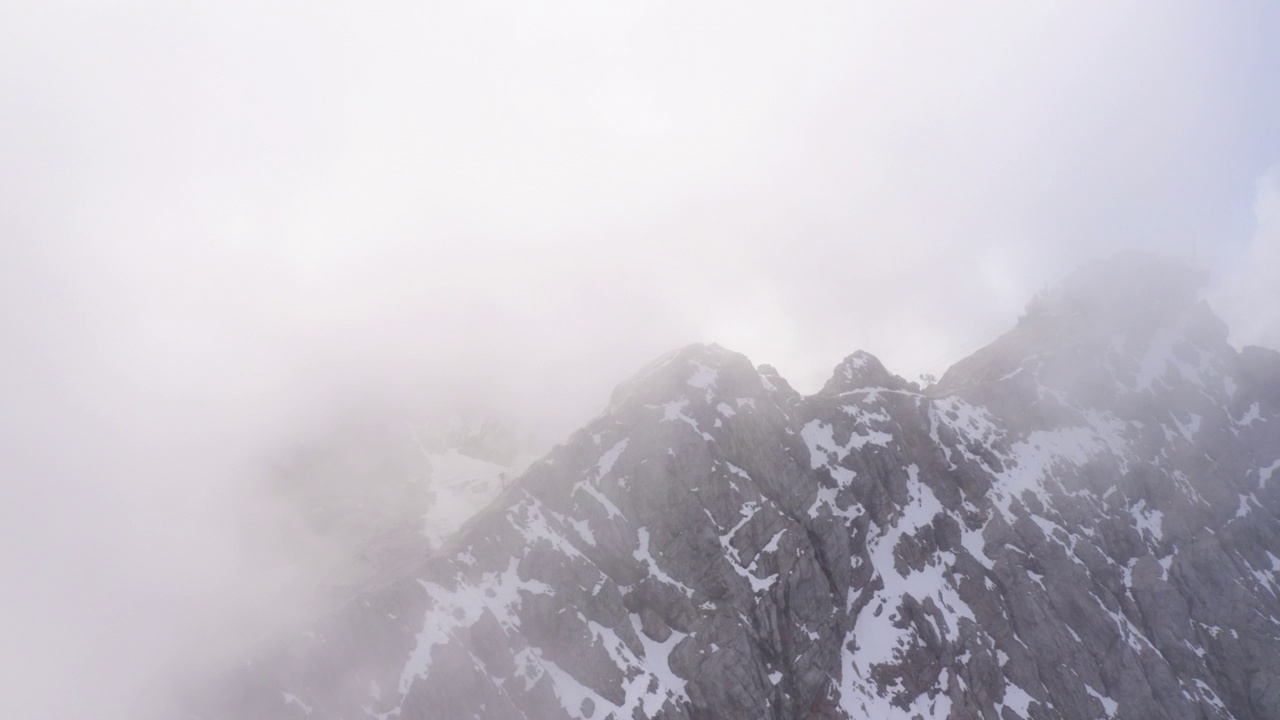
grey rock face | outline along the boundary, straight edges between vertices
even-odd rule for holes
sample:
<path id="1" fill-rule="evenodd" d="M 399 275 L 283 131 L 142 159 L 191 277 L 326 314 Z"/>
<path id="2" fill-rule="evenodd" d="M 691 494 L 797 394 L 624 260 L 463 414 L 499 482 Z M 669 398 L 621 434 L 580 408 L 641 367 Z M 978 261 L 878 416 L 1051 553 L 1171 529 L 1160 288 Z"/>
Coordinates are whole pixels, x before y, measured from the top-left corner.
<path id="1" fill-rule="evenodd" d="M 801 397 L 774 373 L 717 346 L 692 346 L 661 359 L 617 390 L 607 410 L 515 481 L 500 499 L 403 578 L 372 588 L 304 634 L 279 639 L 203 699 L 203 718 L 731 718 L 1176 719 L 1280 717 L 1280 475 L 1280 359 L 1272 351 L 1235 352 L 1185 273 L 1129 259 L 1088 269 L 1036 303 L 1015 329 L 955 367 L 926 393 L 892 374 L 865 352 L 848 357 L 820 393 Z"/>

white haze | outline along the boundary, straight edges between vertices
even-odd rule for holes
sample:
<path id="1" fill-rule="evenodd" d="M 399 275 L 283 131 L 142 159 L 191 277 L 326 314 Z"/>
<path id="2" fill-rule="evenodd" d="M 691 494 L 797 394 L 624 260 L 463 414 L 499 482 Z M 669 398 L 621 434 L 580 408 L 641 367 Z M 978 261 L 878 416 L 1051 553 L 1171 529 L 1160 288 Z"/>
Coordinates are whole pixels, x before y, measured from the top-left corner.
<path id="1" fill-rule="evenodd" d="M 939 370 L 1011 323 L 1032 293 L 1086 259 L 1134 246 L 1185 258 L 1214 272 L 1215 300 L 1244 341 L 1280 343 L 1280 225 L 1274 164 L 1280 160 L 1280 9 L 1261 3 L 590 3 L 76 2 L 0 0 L 0 578 L 0 716 L 17 719 L 123 717 L 138 699 L 159 695 L 174 676 L 208 666 L 289 613 L 269 599 L 282 549 L 244 544 L 244 521 L 290 523 L 289 514 L 256 492 L 263 455 L 324 430 L 358 407 L 404 412 L 464 404 L 506 414 L 552 443 L 603 407 L 612 386 L 656 355 L 691 341 L 714 341 L 776 366 L 803 391 L 817 388 L 840 357 L 862 347 L 902 374 Z"/>

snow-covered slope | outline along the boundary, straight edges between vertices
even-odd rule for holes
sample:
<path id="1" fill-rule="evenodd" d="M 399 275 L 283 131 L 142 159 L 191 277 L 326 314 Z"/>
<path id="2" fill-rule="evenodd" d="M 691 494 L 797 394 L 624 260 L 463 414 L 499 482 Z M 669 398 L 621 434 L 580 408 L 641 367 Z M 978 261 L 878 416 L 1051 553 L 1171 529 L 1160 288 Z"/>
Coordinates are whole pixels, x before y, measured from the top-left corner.
<path id="1" fill-rule="evenodd" d="M 606 412 L 536 463 L 436 551 L 300 634 L 280 639 L 203 699 L 203 716 L 214 718 L 1025 718 L 1275 718 L 1280 702 L 1280 476 L 1280 354 L 1256 349 L 1240 354 L 1227 345 L 1225 328 L 1195 296 L 1195 277 L 1149 259 L 1123 258 L 1086 269 L 1034 304 L 1016 328 L 950 371 L 927 392 L 887 372 L 873 356 L 857 352 L 841 363 L 822 392 L 802 397 L 773 371 L 717 346 L 693 346 L 662 358 L 617 390 Z"/>
<path id="2" fill-rule="evenodd" d="M 503 488 L 536 459 L 517 440 L 512 425 L 453 417 L 448 422 L 423 425 L 402 421 L 369 421 L 340 428 L 290 454 L 274 475 L 275 491 L 299 521 L 282 524 L 266 542 L 286 546 L 305 546 L 292 554 L 305 558 L 299 582 L 308 586 L 291 590 L 290 596 L 315 596 L 320 610 L 346 600 L 367 586 L 395 579 L 495 500 Z M 276 514 L 269 519 L 279 524 Z"/>
<path id="3" fill-rule="evenodd" d="M 468 456 L 454 448 L 443 452 L 425 454 L 430 469 L 425 483 L 430 497 L 423 518 L 423 532 L 432 547 L 438 547 L 468 520 L 493 502 L 507 483 L 531 463 L 532 459 L 519 458 L 510 466 Z"/>

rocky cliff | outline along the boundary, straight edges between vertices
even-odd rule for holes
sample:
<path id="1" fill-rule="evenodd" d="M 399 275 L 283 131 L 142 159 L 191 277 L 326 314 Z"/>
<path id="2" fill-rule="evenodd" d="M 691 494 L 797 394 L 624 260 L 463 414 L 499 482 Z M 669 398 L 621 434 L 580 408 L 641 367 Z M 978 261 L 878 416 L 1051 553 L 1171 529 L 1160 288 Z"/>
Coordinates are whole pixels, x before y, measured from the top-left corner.
<path id="1" fill-rule="evenodd" d="M 1280 476 L 1280 354 L 1266 349 L 1233 350 L 1223 325 L 1196 296 L 1196 277 L 1149 259 L 1122 258 L 1087 268 L 1036 300 L 1016 327 L 924 389 L 893 375 L 865 352 L 847 357 L 821 392 L 803 397 L 772 370 L 717 346 L 691 346 L 661 359 L 618 388 L 605 411 L 517 479 L 496 501 L 402 577 L 369 588 L 324 621 L 272 642 L 204 699 L 201 718 L 728 718 L 1179 719 L 1280 717 Z"/>

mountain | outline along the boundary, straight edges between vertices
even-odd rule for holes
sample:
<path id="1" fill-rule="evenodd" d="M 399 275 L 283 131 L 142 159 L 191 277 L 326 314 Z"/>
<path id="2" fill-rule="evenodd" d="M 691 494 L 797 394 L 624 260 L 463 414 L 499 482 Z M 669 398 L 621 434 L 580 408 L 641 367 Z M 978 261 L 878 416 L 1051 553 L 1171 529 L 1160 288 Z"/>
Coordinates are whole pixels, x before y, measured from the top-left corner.
<path id="1" fill-rule="evenodd" d="M 604 412 L 535 464 L 447 541 L 393 579 L 367 584 L 344 606 L 315 623 L 260 646 L 250 664 L 225 678 L 200 701 L 204 718 L 733 718 L 1174 719 L 1280 717 L 1280 476 L 1280 353 L 1258 348 L 1233 350 L 1225 327 L 1197 297 L 1197 275 L 1153 258 L 1124 256 L 1086 267 L 1034 301 L 1018 325 L 923 389 L 892 374 L 866 352 L 849 355 L 817 394 L 802 396 L 773 370 L 713 344 L 689 347 L 659 359 L 617 389 Z"/>

